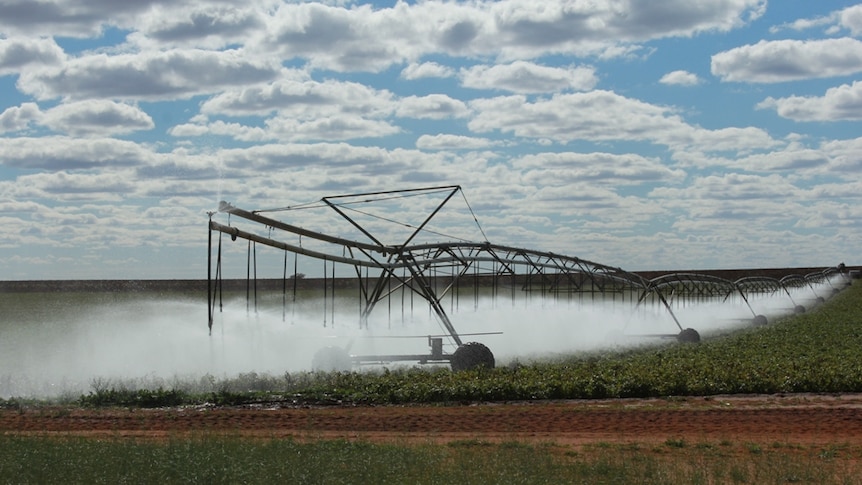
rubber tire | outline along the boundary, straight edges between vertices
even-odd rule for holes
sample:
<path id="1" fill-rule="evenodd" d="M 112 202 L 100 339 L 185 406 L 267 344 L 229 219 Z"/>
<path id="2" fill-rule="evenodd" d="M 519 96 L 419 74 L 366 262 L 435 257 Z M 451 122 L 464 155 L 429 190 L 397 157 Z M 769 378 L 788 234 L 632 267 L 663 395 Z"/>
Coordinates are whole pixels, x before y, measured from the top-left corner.
<path id="1" fill-rule="evenodd" d="M 700 343 L 700 336 L 698 332 L 694 329 L 690 328 L 686 328 L 680 332 L 677 336 L 678 342 L 683 343 Z"/>
<path id="2" fill-rule="evenodd" d="M 338 371 L 339 372 L 352 370 L 353 363 L 347 351 L 340 347 L 331 346 L 322 348 L 315 353 L 312 360 L 312 367 L 313 371 L 328 372 Z"/>
<path id="3" fill-rule="evenodd" d="M 762 315 L 756 315 L 752 321 L 753 325 L 757 327 L 767 325 L 768 321 L 766 316 Z"/>
<path id="4" fill-rule="evenodd" d="M 493 354 L 488 347 L 481 343 L 477 342 L 470 342 L 460 345 L 453 354 L 450 360 L 450 364 L 453 371 L 457 371 L 468 370 L 483 367 L 492 370 L 495 366 L 495 360 Z"/>

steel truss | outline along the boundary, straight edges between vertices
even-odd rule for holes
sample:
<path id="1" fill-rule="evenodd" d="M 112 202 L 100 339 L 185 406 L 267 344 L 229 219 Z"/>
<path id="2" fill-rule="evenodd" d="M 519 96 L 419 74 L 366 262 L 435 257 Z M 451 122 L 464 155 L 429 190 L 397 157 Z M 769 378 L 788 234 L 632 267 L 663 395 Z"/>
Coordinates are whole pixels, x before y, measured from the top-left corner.
<path id="1" fill-rule="evenodd" d="M 425 299 L 456 349 L 454 354 L 443 354 L 439 340 L 430 338 L 431 356 L 386 356 L 387 360 L 451 361 L 453 368 L 480 365 L 493 366 L 493 355 L 481 344 L 463 342 L 444 308 L 443 298 L 458 290 L 460 285 L 486 286 L 496 292 L 502 287 L 523 292 L 539 292 L 561 298 L 619 299 L 639 305 L 654 297 L 666 308 L 681 331 L 678 338 L 683 341 L 698 341 L 700 336 L 692 329 L 684 329 L 673 313 L 672 303 L 675 298 L 725 298 L 736 292 L 748 303 L 746 294 L 773 292 L 797 284 L 797 279 L 777 280 L 765 278 L 747 278 L 734 282 L 712 276 L 687 273 L 670 274 L 650 280 L 622 269 L 556 253 L 501 245 L 489 242 L 454 241 L 438 243 L 412 243 L 428 224 L 461 189 L 460 185 L 417 189 L 374 192 L 325 197 L 320 200 L 368 240 L 363 241 L 329 235 L 263 215 L 264 211 L 248 211 L 222 201 L 217 211 L 209 214 L 209 258 L 208 275 L 209 327 L 211 332 L 214 318 L 216 288 L 221 277 L 221 241 L 220 237 L 215 279 L 212 273 L 212 233 L 216 232 L 299 255 L 352 267 L 359 281 L 361 298 L 360 325 L 364 327 L 377 305 L 398 291 L 406 290 Z M 350 216 L 345 200 L 380 197 L 393 197 L 433 192 L 444 194 L 443 199 L 399 244 L 384 244 L 379 236 Z M 217 214 L 228 214 L 227 225 L 212 219 Z M 376 356 L 354 357 L 353 362 Z M 301 243 L 287 242 L 298 236 Z M 377 274 L 368 278 L 368 270 L 373 270 Z M 803 282 L 814 281 L 805 276 Z"/>
<path id="2" fill-rule="evenodd" d="M 757 313 L 751 305 L 748 297 L 753 294 L 771 295 L 784 292 L 794 306 L 794 312 L 801 313 L 805 311 L 805 307 L 796 303 L 790 289 L 810 288 L 819 303 L 825 299 L 818 295 L 814 285 L 831 284 L 834 276 L 841 276 L 845 283 L 850 284 L 843 265 L 840 265 L 804 275 L 793 274 L 785 276 L 780 279 L 763 276 L 747 276 L 734 281 L 713 275 L 693 273 L 673 273 L 657 277 L 650 280 L 639 297 L 638 304 L 655 297 L 662 302 L 678 326 L 683 330 L 672 309 L 674 298 L 686 302 L 712 300 L 720 299 L 724 301 L 734 295 L 739 295 L 754 316 L 753 324 L 762 325 L 767 323 L 766 317 Z M 835 293 L 840 290 L 832 286 Z"/>

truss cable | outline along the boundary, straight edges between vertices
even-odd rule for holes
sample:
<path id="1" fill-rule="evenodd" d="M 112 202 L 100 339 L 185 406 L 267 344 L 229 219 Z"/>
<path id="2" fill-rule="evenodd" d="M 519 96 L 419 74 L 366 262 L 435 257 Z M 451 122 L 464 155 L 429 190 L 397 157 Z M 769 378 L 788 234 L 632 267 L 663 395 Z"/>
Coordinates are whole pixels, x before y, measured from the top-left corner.
<path id="1" fill-rule="evenodd" d="M 467 206 L 469 211 L 479 230 L 482 235 L 484 241 L 488 241 L 488 239 L 478 220 L 469 203 L 463 190 L 459 190 L 464 201 Z"/>
<path id="2" fill-rule="evenodd" d="M 275 212 L 296 210 L 300 210 L 318 208 L 326 207 L 326 205 L 320 202 L 320 199 L 315 201 L 298 204 L 291 206 L 287 206 L 275 208 L 271 208 L 255 210 L 250 212 L 257 214 L 269 212 Z"/>
<path id="3" fill-rule="evenodd" d="M 333 204 L 333 205 L 343 209 L 348 210 L 367 216 L 405 227 L 411 229 L 418 229 L 414 225 L 371 213 L 369 212 L 349 207 L 345 207 L 344 204 Z M 422 231 L 439 236 L 453 240 L 457 240 L 463 242 L 472 242 L 471 240 L 459 237 L 425 228 L 423 228 Z"/>

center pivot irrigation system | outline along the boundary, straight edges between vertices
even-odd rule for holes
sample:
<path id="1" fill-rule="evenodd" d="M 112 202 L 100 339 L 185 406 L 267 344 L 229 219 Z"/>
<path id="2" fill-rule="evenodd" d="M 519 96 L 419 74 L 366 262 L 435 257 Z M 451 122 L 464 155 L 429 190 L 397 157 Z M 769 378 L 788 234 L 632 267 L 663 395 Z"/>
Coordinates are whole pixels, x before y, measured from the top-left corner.
<path id="1" fill-rule="evenodd" d="M 726 299 L 739 295 L 753 313 L 755 324 L 764 324 L 767 318 L 754 312 L 748 298 L 751 293 L 770 294 L 784 293 L 793 300 L 789 289 L 822 283 L 845 271 L 843 265 L 807 275 L 784 279 L 753 277 L 732 281 L 713 276 L 687 273 L 670 274 L 649 280 L 635 273 L 565 255 L 495 244 L 488 241 L 459 185 L 373 192 L 324 197 L 315 203 L 277 209 L 245 210 L 222 201 L 217 212 L 209 212 L 208 291 L 208 325 L 211 333 L 217 300 L 221 300 L 223 286 L 222 257 L 222 235 L 248 240 L 250 267 L 253 248 L 260 244 L 285 251 L 285 283 L 287 278 L 287 254 L 294 255 L 294 269 L 299 256 L 324 261 L 324 279 L 330 263 L 334 280 L 336 264 L 352 268 L 360 295 L 359 326 L 366 327 L 372 311 L 397 293 L 406 291 L 423 299 L 444 331 L 442 335 L 428 336 L 429 353 L 418 355 L 349 355 L 346 349 L 327 347 L 315 354 L 314 367 L 331 369 L 372 362 L 411 361 L 423 363 L 449 363 L 453 370 L 495 366 L 494 354 L 481 342 L 463 342 L 462 337 L 488 334 L 459 334 L 446 311 L 445 298 L 455 299 L 465 288 L 477 294 L 496 296 L 537 293 L 546 297 L 600 301 L 629 302 L 635 308 L 654 303 L 665 309 L 678 329 L 677 333 L 659 334 L 686 342 L 697 342 L 701 337 L 695 329 L 683 327 L 672 309 L 682 301 Z M 478 241 L 452 237 L 432 229 L 430 224 L 459 193 L 469 213 L 469 218 L 483 239 Z M 321 207 L 335 217 L 336 224 L 326 227 L 339 236 L 285 222 L 263 214 L 280 211 L 287 212 Z M 416 204 L 409 212 L 422 214 L 415 223 L 399 222 L 393 212 L 377 213 L 364 209 L 380 201 L 411 201 L 416 196 L 434 203 Z M 385 243 L 385 224 L 395 224 L 402 230 L 395 242 Z M 213 232 L 219 233 L 215 266 L 213 259 Z M 227 216 L 226 224 L 213 220 L 215 215 Z M 448 239 L 444 242 L 427 242 L 428 237 Z M 453 352 L 444 352 L 444 338 Z M 294 290 L 299 274 L 292 275 Z"/>

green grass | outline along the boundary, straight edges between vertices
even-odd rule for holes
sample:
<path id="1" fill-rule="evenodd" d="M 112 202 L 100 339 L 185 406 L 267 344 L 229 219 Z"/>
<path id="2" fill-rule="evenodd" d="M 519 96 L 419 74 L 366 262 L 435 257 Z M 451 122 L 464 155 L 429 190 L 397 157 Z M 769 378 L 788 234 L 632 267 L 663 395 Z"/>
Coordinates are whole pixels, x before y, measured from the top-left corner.
<path id="1" fill-rule="evenodd" d="M 580 451 L 560 445 L 497 444 L 470 440 L 441 445 L 399 446 L 346 441 L 327 441 L 301 443 L 288 439 L 279 440 L 201 437 L 168 440 L 163 442 L 115 438 L 101 439 L 1 436 L 0 444 L 0 483 L 264 483 L 437 484 L 441 483 L 480 484 L 588 483 L 593 484 L 736 483 L 854 483 L 858 469 L 836 458 L 832 449 L 810 448 L 791 454 L 766 449 L 757 453 L 744 452 L 755 445 L 750 443 L 727 446 L 678 446 L 674 444 L 648 451 L 628 444 L 585 448 Z M 845 454 L 859 458 L 859 450 L 843 450 Z"/>

